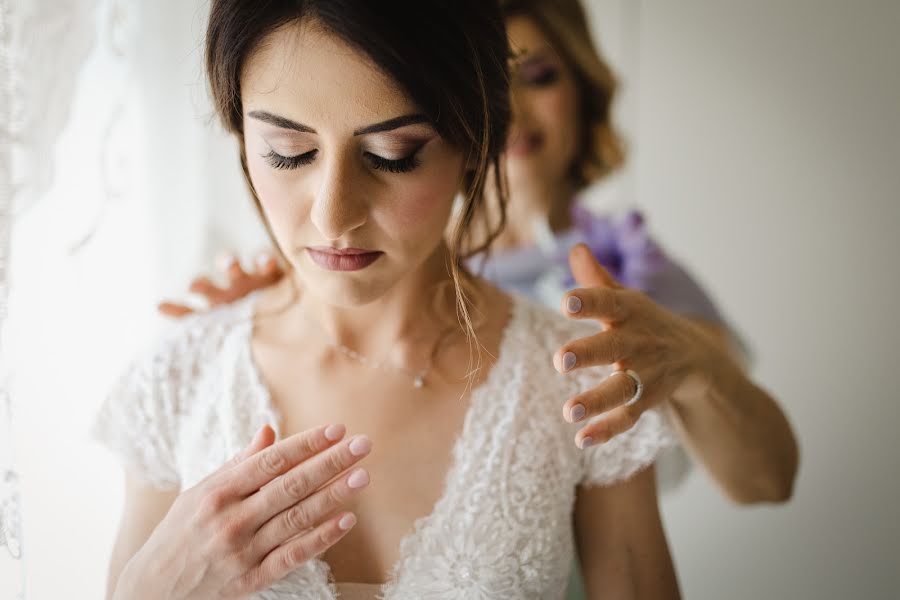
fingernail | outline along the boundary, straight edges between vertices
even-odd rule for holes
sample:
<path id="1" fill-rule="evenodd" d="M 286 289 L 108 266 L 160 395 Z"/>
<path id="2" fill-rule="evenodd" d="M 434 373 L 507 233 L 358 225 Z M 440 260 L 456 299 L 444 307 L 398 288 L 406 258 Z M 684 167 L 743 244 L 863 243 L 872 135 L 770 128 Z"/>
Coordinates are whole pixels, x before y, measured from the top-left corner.
<path id="1" fill-rule="evenodd" d="M 582 303 L 579 297 L 575 296 L 570 296 L 567 301 L 567 308 L 568 312 L 573 313 L 578 313 L 582 307 Z"/>
<path id="2" fill-rule="evenodd" d="M 265 268 L 271 260 L 272 257 L 267 253 L 262 253 L 257 256 L 256 261 L 257 267 L 260 269 Z"/>
<path id="3" fill-rule="evenodd" d="M 354 438 L 349 445 L 349 449 L 354 456 L 360 456 L 370 452 L 372 445 L 371 440 L 363 435 L 361 435 Z"/>
<path id="4" fill-rule="evenodd" d="M 593 440 L 590 436 L 586 436 L 588 437 L 583 438 L 581 444 L 581 449 L 585 449 L 589 447 L 593 444 Z"/>
<path id="5" fill-rule="evenodd" d="M 348 513 L 341 518 L 338 523 L 339 528 L 343 530 L 348 530 L 356 524 L 357 519 L 353 513 Z"/>
<path id="6" fill-rule="evenodd" d="M 570 418 L 571 422 L 576 422 L 581 420 L 585 415 L 586 411 L 585 407 L 581 404 L 575 404 L 570 410 Z"/>
<path id="7" fill-rule="evenodd" d="M 340 439 L 345 433 L 345 429 L 344 425 L 340 424 L 332 424 L 327 427 L 324 431 L 325 438 L 331 441 L 336 441 Z"/>
<path id="8" fill-rule="evenodd" d="M 573 352 L 566 352 L 563 356 L 563 370 L 567 371 L 571 369 L 575 366 L 577 358 Z"/>
<path id="9" fill-rule="evenodd" d="M 348 478 L 347 483 L 350 488 L 359 488 L 364 486 L 369 483 L 369 478 L 368 474 L 365 469 L 359 468 L 352 473 Z"/>
<path id="10" fill-rule="evenodd" d="M 237 261 L 237 259 L 235 255 L 228 253 L 222 253 L 217 256 L 215 260 L 217 268 L 221 271 L 226 271 L 232 267 Z"/>

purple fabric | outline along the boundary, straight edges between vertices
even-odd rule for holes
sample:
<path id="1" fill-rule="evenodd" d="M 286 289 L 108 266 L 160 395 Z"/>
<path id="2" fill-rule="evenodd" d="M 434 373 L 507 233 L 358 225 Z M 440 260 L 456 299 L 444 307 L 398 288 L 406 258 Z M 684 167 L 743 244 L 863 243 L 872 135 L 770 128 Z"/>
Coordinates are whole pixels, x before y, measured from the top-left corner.
<path id="1" fill-rule="evenodd" d="M 478 258 L 472 263 L 475 270 L 504 289 L 519 292 L 552 305 L 553 300 L 540 292 L 548 286 L 540 284 L 554 273 L 559 273 L 558 282 L 559 296 L 577 285 L 568 267 L 568 251 L 575 243 L 584 242 L 601 263 L 617 281 L 628 287 L 642 291 L 658 303 L 679 314 L 706 319 L 724 325 L 722 317 L 709 297 L 689 273 L 668 256 L 649 234 L 644 217 L 639 211 L 632 210 L 620 216 L 606 216 L 594 214 L 580 202 L 574 201 L 571 210 L 573 226 L 571 230 L 555 235 L 556 249 L 549 251 L 531 246 L 492 253 L 481 269 Z"/>

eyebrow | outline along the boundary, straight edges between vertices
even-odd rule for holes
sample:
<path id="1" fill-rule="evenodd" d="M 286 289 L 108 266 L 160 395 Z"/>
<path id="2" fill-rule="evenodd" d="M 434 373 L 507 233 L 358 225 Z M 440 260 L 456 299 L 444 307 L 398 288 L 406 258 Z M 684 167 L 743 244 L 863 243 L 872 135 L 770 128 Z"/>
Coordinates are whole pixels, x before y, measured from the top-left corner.
<path id="1" fill-rule="evenodd" d="M 540 63 L 549 61 L 552 62 L 554 58 L 553 53 L 548 50 L 541 50 L 531 53 L 529 53 L 521 58 L 514 64 L 517 66 Z"/>
<path id="2" fill-rule="evenodd" d="M 525 48 L 521 49 L 517 55 L 511 58 L 511 63 L 517 66 L 526 63 L 538 62 L 549 59 L 552 60 L 556 54 L 552 47 L 548 46 L 541 46 L 535 49 Z"/>
<path id="3" fill-rule="evenodd" d="M 408 114 L 370 125 L 357 129 L 353 132 L 354 136 L 390 131 L 407 125 L 431 122 L 426 116 L 419 114 Z M 309 133 L 317 133 L 314 129 L 308 126 L 268 112 L 255 110 L 248 113 L 250 117 L 270 124 L 280 128 Z"/>

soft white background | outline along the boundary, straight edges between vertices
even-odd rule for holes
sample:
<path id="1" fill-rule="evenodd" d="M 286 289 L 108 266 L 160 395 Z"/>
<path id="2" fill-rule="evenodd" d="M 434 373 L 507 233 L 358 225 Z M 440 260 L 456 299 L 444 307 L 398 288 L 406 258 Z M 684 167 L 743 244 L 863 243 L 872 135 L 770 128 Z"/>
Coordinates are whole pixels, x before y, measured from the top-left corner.
<path id="1" fill-rule="evenodd" d="M 735 508 L 697 470 L 683 487 L 663 500 L 664 517 L 685 598 L 896 598 L 900 587 L 900 447 L 895 440 L 900 410 L 894 386 L 900 323 L 894 312 L 900 282 L 900 42 L 900 3 L 893 1 L 802 0 L 746 2 L 712 0 L 652 1 L 598 0 L 591 4 L 591 17 L 605 49 L 624 80 L 619 115 L 632 147 L 630 169 L 596 192 L 598 202 L 632 200 L 645 210 L 659 239 L 704 282 L 754 350 L 756 379 L 781 399 L 800 439 L 802 464 L 794 498 L 787 506 L 768 508 Z M 91 414 L 116 371 L 160 324 L 152 310 L 159 296 L 179 293 L 193 273 L 209 267 L 216 250 L 229 246 L 249 253 L 263 240 L 246 199 L 233 145 L 211 125 L 199 63 L 206 2 L 100 2 L 97 28 L 119 36 L 100 36 L 82 74 L 71 119 L 56 148 L 54 185 L 39 204 L 21 216 L 14 239 L 11 317 L 17 408 L 15 443 L 23 483 L 29 600 L 100 597 L 121 499 L 117 463 L 85 438 Z M 97 222 L 96 233 L 74 253 L 69 252 Z"/>

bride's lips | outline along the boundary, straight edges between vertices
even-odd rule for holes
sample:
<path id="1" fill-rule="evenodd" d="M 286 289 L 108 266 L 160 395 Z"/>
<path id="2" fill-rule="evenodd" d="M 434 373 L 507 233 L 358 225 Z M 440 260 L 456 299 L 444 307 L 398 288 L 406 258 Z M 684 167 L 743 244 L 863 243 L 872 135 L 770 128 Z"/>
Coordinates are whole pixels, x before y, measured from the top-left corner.
<path id="1" fill-rule="evenodd" d="M 319 246 L 321 247 L 306 247 L 307 252 L 312 260 L 319 266 L 328 270 L 341 271 L 353 271 L 362 269 L 372 264 L 384 253 L 380 251 L 372 251 L 354 248 L 339 249 Z"/>

